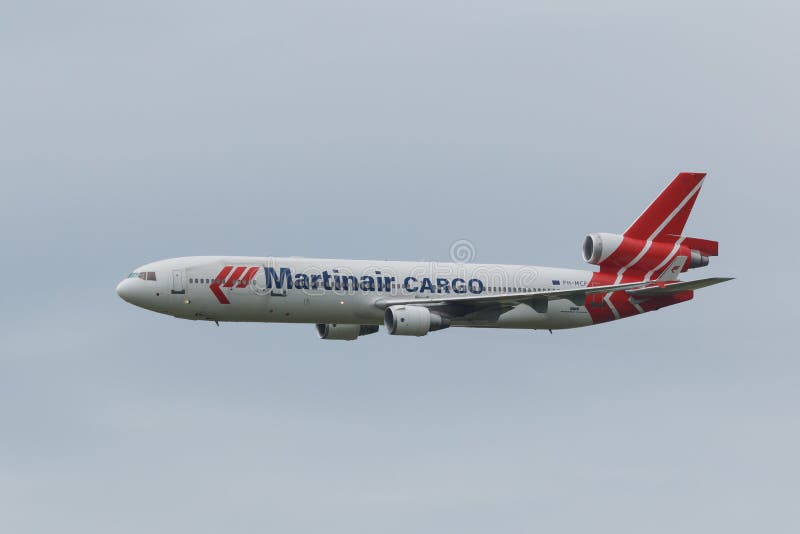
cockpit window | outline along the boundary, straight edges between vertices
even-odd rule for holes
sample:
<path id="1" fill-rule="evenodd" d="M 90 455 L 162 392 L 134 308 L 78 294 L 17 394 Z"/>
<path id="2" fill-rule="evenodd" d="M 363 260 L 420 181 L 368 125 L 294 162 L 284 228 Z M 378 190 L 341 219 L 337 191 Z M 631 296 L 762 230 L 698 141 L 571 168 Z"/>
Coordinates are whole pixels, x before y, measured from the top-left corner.
<path id="1" fill-rule="evenodd" d="M 148 281 L 156 281 L 156 272 L 134 272 L 129 274 L 128 278 L 137 278 Z"/>

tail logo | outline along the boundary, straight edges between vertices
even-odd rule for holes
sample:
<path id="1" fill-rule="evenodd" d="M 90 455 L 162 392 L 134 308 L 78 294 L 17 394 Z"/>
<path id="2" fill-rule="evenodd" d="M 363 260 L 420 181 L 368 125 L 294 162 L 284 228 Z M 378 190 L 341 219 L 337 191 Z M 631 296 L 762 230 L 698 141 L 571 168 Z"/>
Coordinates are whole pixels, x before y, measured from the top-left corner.
<path id="1" fill-rule="evenodd" d="M 221 304 L 231 304 L 223 289 L 224 288 L 231 290 L 235 287 L 238 288 L 245 288 L 255 276 L 258 271 L 258 267 L 253 266 L 249 267 L 245 266 L 224 266 L 213 280 L 209 288 Z"/>

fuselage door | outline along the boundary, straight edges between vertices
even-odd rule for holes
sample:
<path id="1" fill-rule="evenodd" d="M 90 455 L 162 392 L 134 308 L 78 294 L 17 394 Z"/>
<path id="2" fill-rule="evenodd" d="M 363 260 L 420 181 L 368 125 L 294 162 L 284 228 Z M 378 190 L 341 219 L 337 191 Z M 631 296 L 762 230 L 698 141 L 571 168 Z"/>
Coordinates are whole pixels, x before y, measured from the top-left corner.
<path id="1" fill-rule="evenodd" d="M 176 269 L 172 271 L 171 288 L 171 294 L 186 294 L 185 278 L 183 270 Z"/>

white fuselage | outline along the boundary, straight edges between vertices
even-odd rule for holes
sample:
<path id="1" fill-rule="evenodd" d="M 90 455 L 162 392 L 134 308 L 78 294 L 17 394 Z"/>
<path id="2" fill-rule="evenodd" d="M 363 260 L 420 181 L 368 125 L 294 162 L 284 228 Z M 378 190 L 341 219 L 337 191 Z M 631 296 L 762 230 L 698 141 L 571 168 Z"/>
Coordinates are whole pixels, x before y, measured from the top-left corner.
<path id="1" fill-rule="evenodd" d="M 589 271 L 513 265 L 323 259 L 298 258 L 205 256 L 169 259 L 142 266 L 119 284 L 117 291 L 123 299 L 143 308 L 181 318 L 192 320 L 383 325 L 384 311 L 381 302 L 392 298 L 419 299 L 420 303 L 443 296 L 478 296 L 513 293 L 546 292 L 586 287 L 594 274 Z M 540 329 L 561 329 L 592 325 L 592 320 L 584 304 L 560 298 L 539 309 L 529 304 L 483 308 L 453 319 L 452 326 Z"/>
<path id="2" fill-rule="evenodd" d="M 732 280 L 728 278 L 710 278 L 681 283 L 678 279 L 681 272 L 708 265 L 710 257 L 718 255 L 718 242 L 681 235 L 706 174 L 702 173 L 680 173 L 623 234 L 593 233 L 584 239 L 583 254 L 585 261 L 599 268 L 599 272 L 514 265 L 297 258 L 204 256 L 163 260 L 143 266 L 120 283 L 116 290 L 125 301 L 150 310 L 192 320 L 306 323 L 314 323 L 322 339 L 351 340 L 377 331 L 382 323 L 391 335 L 421 336 L 450 326 L 534 329 L 561 329 L 587 326 L 639 315 L 694 299 L 694 290 Z"/>

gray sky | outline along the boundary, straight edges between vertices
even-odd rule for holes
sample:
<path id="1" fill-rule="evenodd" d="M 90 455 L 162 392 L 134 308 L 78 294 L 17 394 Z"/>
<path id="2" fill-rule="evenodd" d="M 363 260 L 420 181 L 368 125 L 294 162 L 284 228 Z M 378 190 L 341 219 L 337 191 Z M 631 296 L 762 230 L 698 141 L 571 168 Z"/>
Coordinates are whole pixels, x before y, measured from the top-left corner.
<path id="1" fill-rule="evenodd" d="M 798 8 L 764 1 L 756 9 L 729 2 L 670 2 L 643 8 L 640 2 L 154 2 L 38 2 L 7 4 L 0 19 L 0 202 L 3 294 L 0 327 L 0 526 L 2 532 L 126 533 L 311 532 L 346 533 L 471 532 L 798 532 L 800 364 L 792 335 L 799 318 L 792 291 L 797 254 Z M 549 335 L 541 332 L 448 330 L 420 339 L 389 338 L 383 332 L 352 343 L 320 342 L 312 325 L 207 325 L 151 314 L 118 300 L 113 288 L 132 268 L 154 259 L 193 254 L 289 255 L 446 260 L 451 242 L 465 237 L 475 243 L 479 261 L 582 267 L 579 244 L 586 232 L 623 230 L 676 172 L 711 171 L 686 233 L 721 240 L 721 256 L 691 277 L 737 275 L 738 281 L 699 292 L 691 303 L 610 325 Z"/>

